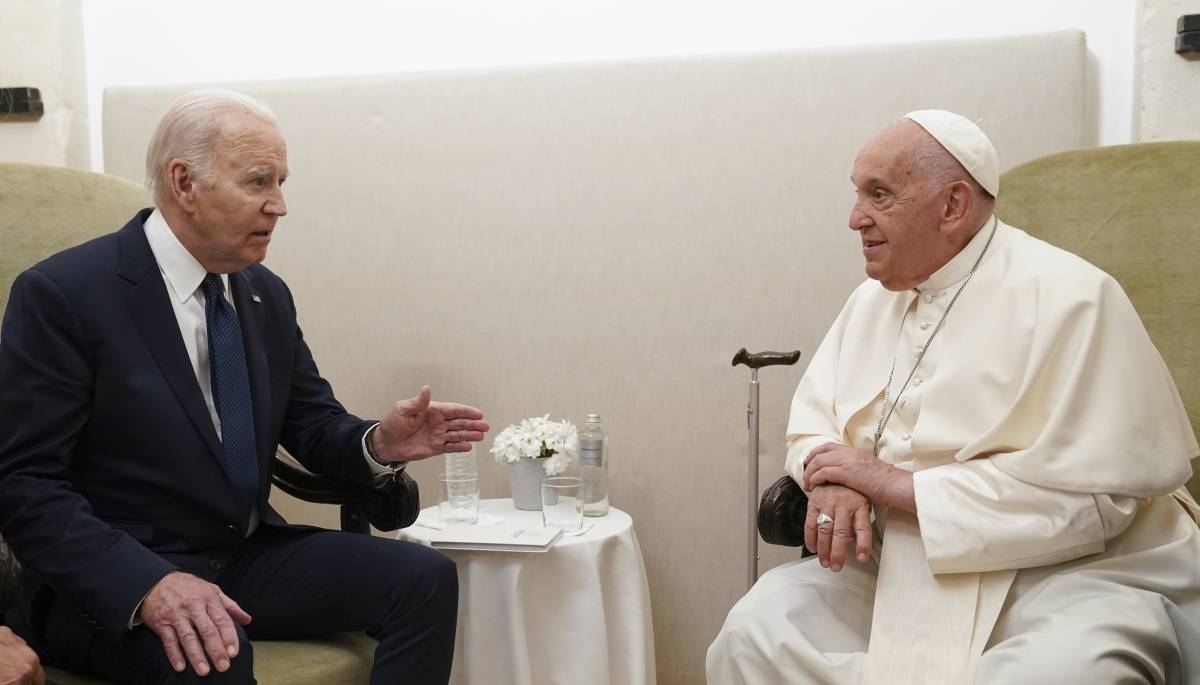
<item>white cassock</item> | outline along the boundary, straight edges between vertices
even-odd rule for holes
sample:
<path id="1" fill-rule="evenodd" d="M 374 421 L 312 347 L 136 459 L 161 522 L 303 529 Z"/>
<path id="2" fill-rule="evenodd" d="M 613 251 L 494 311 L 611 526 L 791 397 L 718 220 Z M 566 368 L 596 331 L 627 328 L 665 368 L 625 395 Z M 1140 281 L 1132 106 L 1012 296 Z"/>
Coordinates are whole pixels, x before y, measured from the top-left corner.
<path id="1" fill-rule="evenodd" d="M 709 684 L 828 683 L 873 685 L 995 683 L 1200 683 L 1200 531 L 1188 508 L 1196 506 L 1183 488 L 1198 446 L 1176 388 L 1135 311 L 1115 280 L 1077 257 L 1000 223 L 989 249 L 902 393 L 881 441 L 880 458 L 913 472 L 918 515 L 875 509 L 876 553 L 864 564 L 852 558 L 838 574 L 821 567 L 814 557 L 771 570 L 731 611 L 707 658 Z M 853 293 L 817 352 L 797 389 L 789 420 L 787 470 L 799 482 L 804 459 L 813 447 L 832 440 L 870 451 L 890 370 L 896 364 L 891 393 L 897 393 L 946 308 L 983 248 L 991 227 L 990 218 L 967 247 L 917 289 L 896 293 L 868 280 Z"/>

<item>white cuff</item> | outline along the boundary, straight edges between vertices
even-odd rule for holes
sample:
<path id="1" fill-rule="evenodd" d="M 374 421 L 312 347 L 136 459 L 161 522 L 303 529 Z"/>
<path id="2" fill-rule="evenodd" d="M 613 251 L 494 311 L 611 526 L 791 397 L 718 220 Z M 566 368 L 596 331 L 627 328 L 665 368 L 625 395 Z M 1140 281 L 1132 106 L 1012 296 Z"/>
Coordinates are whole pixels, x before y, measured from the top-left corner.
<path id="1" fill-rule="evenodd" d="M 368 441 L 372 432 L 379 426 L 378 422 L 368 428 L 364 433 L 361 440 L 361 445 L 362 453 L 369 467 L 377 482 L 390 478 L 394 478 L 396 473 L 403 471 L 407 467 L 407 462 L 396 462 L 384 463 L 379 461 L 373 457 L 371 451 L 368 447 Z"/>

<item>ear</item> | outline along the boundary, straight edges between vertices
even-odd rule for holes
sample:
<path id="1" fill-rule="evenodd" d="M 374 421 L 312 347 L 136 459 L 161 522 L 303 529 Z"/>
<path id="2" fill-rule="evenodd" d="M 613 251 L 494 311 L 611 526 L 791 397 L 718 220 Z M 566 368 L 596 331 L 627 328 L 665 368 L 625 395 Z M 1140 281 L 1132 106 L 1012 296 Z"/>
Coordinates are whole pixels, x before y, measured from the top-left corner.
<path id="1" fill-rule="evenodd" d="M 964 181 L 955 181 L 949 185 L 949 193 L 943 211 L 943 226 L 955 226 L 971 216 L 974 200 L 974 196 L 970 185 Z"/>
<path id="2" fill-rule="evenodd" d="M 196 200 L 195 196 L 197 181 L 183 161 L 178 159 L 174 159 L 167 165 L 167 175 L 170 186 L 169 191 L 176 204 L 186 212 L 191 213 L 194 209 Z"/>

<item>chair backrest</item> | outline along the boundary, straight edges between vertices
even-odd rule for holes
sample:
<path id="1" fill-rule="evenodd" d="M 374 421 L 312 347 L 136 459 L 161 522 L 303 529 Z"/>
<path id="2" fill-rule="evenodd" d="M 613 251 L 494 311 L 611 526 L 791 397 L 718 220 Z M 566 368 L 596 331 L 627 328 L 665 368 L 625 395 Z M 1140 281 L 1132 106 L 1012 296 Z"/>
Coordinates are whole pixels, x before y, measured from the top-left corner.
<path id="1" fill-rule="evenodd" d="M 0 162 L 0 319 L 6 307 L 12 282 L 20 272 L 58 251 L 120 227 L 139 209 L 147 205 L 144 188 L 125 179 L 66 168 L 20 163 Z M 0 538 L 0 612 L 14 602 L 20 565 Z"/>
<path id="2" fill-rule="evenodd" d="M 1195 277 L 1200 261 L 1200 211 L 1200 140 L 1137 144 L 1072 151 L 1039 158 L 1009 170 L 1002 176 L 997 211 L 1002 220 L 1082 257 L 1115 277 L 1127 292 L 1171 372 L 1181 394 L 1194 430 L 1200 426 L 1200 281 Z M 1194 495 L 1200 495 L 1200 463 L 1194 463 L 1197 471 L 1188 485 Z"/>
<path id="3" fill-rule="evenodd" d="M 12 282 L 19 273 L 51 254 L 89 239 L 120 228 L 140 209 L 149 205 L 146 192 L 141 186 L 117 177 L 60 167 L 0 162 L 0 315 L 6 307 Z"/>

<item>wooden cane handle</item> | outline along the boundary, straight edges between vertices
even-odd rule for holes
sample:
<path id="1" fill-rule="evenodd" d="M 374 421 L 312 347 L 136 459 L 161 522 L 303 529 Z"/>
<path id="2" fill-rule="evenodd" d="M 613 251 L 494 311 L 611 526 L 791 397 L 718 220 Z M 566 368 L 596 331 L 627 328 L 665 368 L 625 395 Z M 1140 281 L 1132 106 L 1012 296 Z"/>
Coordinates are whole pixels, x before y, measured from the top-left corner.
<path id="1" fill-rule="evenodd" d="M 782 352 L 766 351 L 755 353 L 748 353 L 746 349 L 742 348 L 735 355 L 731 364 L 735 366 L 741 364 L 745 365 L 752 369 L 756 369 L 768 366 L 779 365 L 794 365 L 802 355 L 799 350 L 784 353 Z"/>

